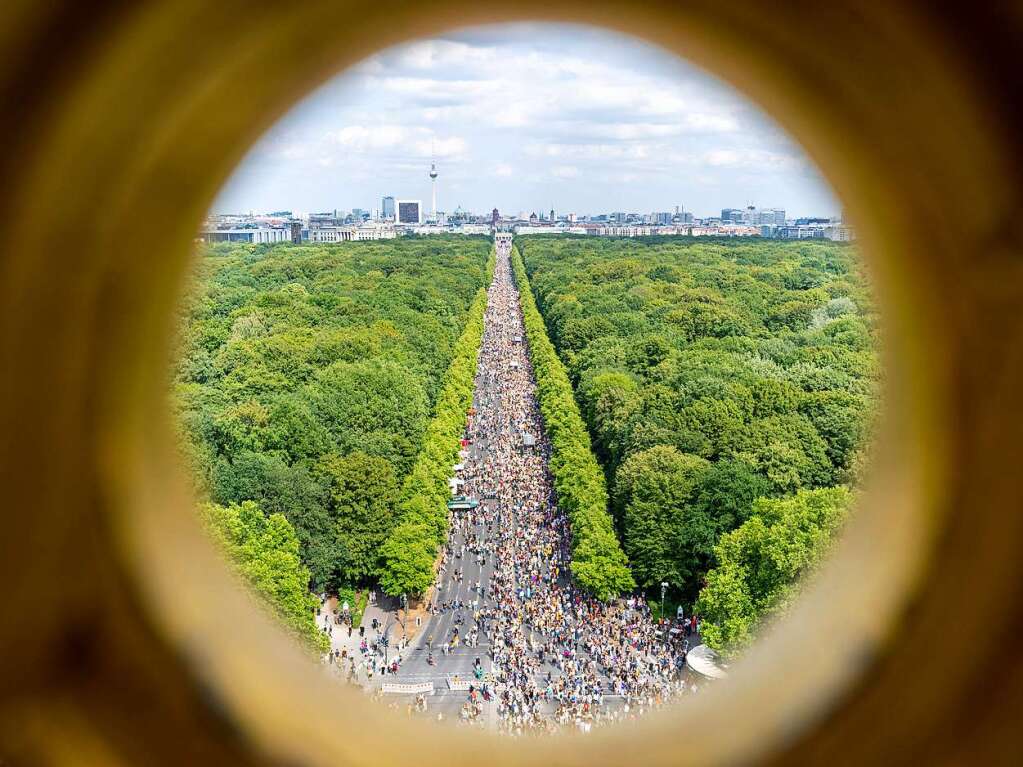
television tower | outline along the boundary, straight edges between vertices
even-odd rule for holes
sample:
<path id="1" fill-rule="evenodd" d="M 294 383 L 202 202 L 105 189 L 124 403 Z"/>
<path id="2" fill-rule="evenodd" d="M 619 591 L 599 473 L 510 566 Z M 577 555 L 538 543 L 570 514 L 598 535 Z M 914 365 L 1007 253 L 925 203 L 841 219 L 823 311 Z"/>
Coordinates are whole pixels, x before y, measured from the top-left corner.
<path id="1" fill-rule="evenodd" d="M 432 217 L 435 222 L 437 220 L 436 181 L 438 174 L 435 163 L 436 162 L 432 162 L 429 177 L 431 178 L 432 194 Z"/>

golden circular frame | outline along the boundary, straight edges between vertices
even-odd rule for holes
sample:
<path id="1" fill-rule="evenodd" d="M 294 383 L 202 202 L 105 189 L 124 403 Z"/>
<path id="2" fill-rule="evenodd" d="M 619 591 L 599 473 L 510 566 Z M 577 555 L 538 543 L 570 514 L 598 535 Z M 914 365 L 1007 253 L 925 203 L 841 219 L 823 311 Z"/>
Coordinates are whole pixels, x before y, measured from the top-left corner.
<path id="1" fill-rule="evenodd" d="M 1015 75 L 1023 42 L 1023 13 L 1018 5 L 984 4 L 954 16 L 910 0 L 878 4 L 671 0 L 445 0 L 364 5 L 342 0 L 40 3 L 12 0 L 0 32 L 0 91 L 6 108 L 0 193 L 7 216 L 0 266 L 0 439 L 5 495 L 0 571 L 5 599 L 0 637 L 0 762 L 108 764 L 443 764 L 458 758 L 492 765 L 885 764 L 1021 763 L 1023 748 L 1016 732 L 1023 695 L 1023 556 L 1021 457 L 1023 366 L 1020 324 L 1023 272 L 1018 214 L 1023 180 L 1023 80 Z M 166 399 L 176 310 L 189 264 L 195 225 L 248 146 L 297 100 L 338 71 L 387 46 L 467 25 L 517 21 L 583 22 L 631 34 L 683 56 L 739 88 L 800 141 L 847 206 L 875 279 L 885 324 L 886 405 L 869 488 L 836 553 L 790 617 L 752 651 L 728 683 L 642 721 L 577 737 L 513 741 L 397 719 L 326 678 L 237 589 L 194 523 L 188 486 L 177 468 Z"/>

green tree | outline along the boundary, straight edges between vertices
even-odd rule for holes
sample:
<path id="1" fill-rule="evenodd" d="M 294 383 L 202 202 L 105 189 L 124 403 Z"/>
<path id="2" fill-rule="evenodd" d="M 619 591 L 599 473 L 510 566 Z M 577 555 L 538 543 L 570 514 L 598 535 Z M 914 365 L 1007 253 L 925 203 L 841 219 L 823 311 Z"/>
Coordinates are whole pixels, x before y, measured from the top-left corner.
<path id="1" fill-rule="evenodd" d="M 371 575 L 376 573 L 380 547 L 393 526 L 399 499 L 399 488 L 392 464 L 386 459 L 355 452 L 346 456 L 330 455 L 320 460 L 319 471 L 327 480 L 330 497 L 330 509 L 337 549 L 335 571 L 338 583 L 351 584 L 363 582 Z"/>
<path id="2" fill-rule="evenodd" d="M 431 411 L 440 406 L 441 386 L 475 299 L 488 278 L 487 263 L 493 247 L 487 238 L 441 237 L 382 242 L 264 246 L 225 244 L 209 247 L 198 262 L 196 277 L 180 319 L 181 357 L 175 390 L 184 456 L 195 469 L 201 489 L 220 505 L 255 500 L 266 514 L 283 513 L 295 529 L 301 558 L 319 588 L 328 588 L 342 579 L 363 579 L 378 559 L 372 551 L 386 521 L 381 508 L 356 499 L 344 477 L 359 471 L 346 465 L 332 495 L 332 478 L 317 468 L 325 458 L 361 453 L 375 461 L 356 458 L 381 496 L 393 498 L 388 531 L 398 520 L 393 485 L 403 486 L 423 452 L 432 450 L 427 434 Z M 382 478 L 379 460 L 390 462 L 394 482 Z M 433 520 L 435 536 L 444 530 L 444 521 Z"/>
<path id="3" fill-rule="evenodd" d="M 761 498 L 754 504 L 752 516 L 736 530 L 723 535 L 715 551 L 718 564 L 709 573 L 694 610 L 703 618 L 702 637 L 707 644 L 720 652 L 732 654 L 748 645 L 764 622 L 784 611 L 796 592 L 800 579 L 812 573 L 829 550 L 830 542 L 846 517 L 853 497 L 845 487 L 801 491 L 792 497 L 778 499 Z"/>
<path id="4" fill-rule="evenodd" d="M 408 521 L 396 526 L 381 548 L 380 553 L 383 563 L 380 570 L 380 585 L 385 593 L 393 595 L 405 594 L 418 596 L 424 594 L 434 581 L 434 564 L 436 560 L 436 549 L 433 531 L 425 524 Z"/>
<path id="5" fill-rule="evenodd" d="M 697 456 L 681 453 L 672 446 L 657 446 L 630 456 L 617 471 L 615 486 L 615 504 L 624 534 L 623 544 L 637 582 L 640 586 L 647 587 L 666 581 L 679 591 L 689 583 L 702 564 L 699 553 L 716 540 L 717 529 L 714 520 L 696 512 L 692 501 L 704 474 L 710 469 L 710 462 Z"/>
<path id="6" fill-rule="evenodd" d="M 328 640 L 315 624 L 314 616 L 318 601 L 308 590 L 309 572 L 300 562 L 298 540 L 292 527 L 281 514 L 273 514 L 266 518 L 254 502 L 228 506 L 206 503 L 200 506 L 200 516 L 210 533 L 244 580 L 295 635 L 322 653 L 328 649 Z"/>
<path id="7" fill-rule="evenodd" d="M 456 344 L 432 418 L 427 427 L 418 456 L 402 487 L 401 520 L 381 549 L 380 583 L 385 592 L 393 596 L 401 594 L 420 596 L 432 582 L 434 561 L 440 546 L 446 539 L 448 523 L 447 501 L 450 497 L 447 478 L 459 451 L 459 440 L 464 431 L 467 411 L 471 405 L 479 351 L 482 339 L 487 298 L 486 290 L 480 288 L 471 306 L 468 319 Z M 494 257 L 488 262 L 487 279 L 493 277 Z M 416 545 L 410 544 L 417 535 Z"/>

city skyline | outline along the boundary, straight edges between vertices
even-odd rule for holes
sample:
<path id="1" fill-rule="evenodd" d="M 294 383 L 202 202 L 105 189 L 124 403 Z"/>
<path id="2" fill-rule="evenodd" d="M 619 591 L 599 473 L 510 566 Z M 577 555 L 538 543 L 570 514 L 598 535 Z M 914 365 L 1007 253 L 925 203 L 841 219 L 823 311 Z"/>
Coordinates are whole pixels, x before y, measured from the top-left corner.
<path id="1" fill-rule="evenodd" d="M 479 28 L 386 50 L 327 83 L 296 107 L 256 143 L 213 205 L 213 212 L 378 208 L 382 196 L 432 200 L 430 163 L 438 165 L 437 209 L 449 213 L 455 210 L 550 211 L 586 213 L 673 210 L 677 204 L 701 217 L 748 204 L 784 208 L 795 216 L 839 214 L 841 207 L 802 150 L 744 96 L 687 63 L 636 39 L 586 27 L 559 25 L 513 25 Z"/>

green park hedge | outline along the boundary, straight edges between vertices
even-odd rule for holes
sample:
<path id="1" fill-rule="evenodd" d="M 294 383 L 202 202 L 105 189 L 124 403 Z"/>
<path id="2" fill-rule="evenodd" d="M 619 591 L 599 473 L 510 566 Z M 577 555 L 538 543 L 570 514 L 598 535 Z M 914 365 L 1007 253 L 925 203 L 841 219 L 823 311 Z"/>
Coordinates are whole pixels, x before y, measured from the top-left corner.
<path id="1" fill-rule="evenodd" d="M 545 324 L 536 306 L 523 263 L 517 249 L 513 247 L 511 256 L 515 279 L 518 286 L 530 356 L 537 383 L 540 409 L 552 448 L 550 467 L 560 508 L 567 514 L 572 530 L 572 573 L 578 587 L 602 600 L 610 600 L 636 587 L 625 555 L 615 534 L 611 517 L 608 511 L 609 501 L 605 478 L 592 451 L 589 435 L 574 397 L 572 386 L 564 367 L 548 337 Z"/>
<path id="2" fill-rule="evenodd" d="M 480 288 L 473 302 L 464 329 L 455 346 L 454 353 L 414 465 L 403 484 L 399 521 L 381 547 L 380 586 L 385 593 L 395 597 L 403 593 L 413 596 L 423 595 L 434 580 L 434 566 L 440 546 L 446 541 L 448 529 L 449 478 L 456 463 L 468 411 L 472 404 L 476 369 L 482 340 L 487 299 L 487 288 Z M 492 254 L 487 269 L 487 285 L 492 280 L 495 260 Z"/>

